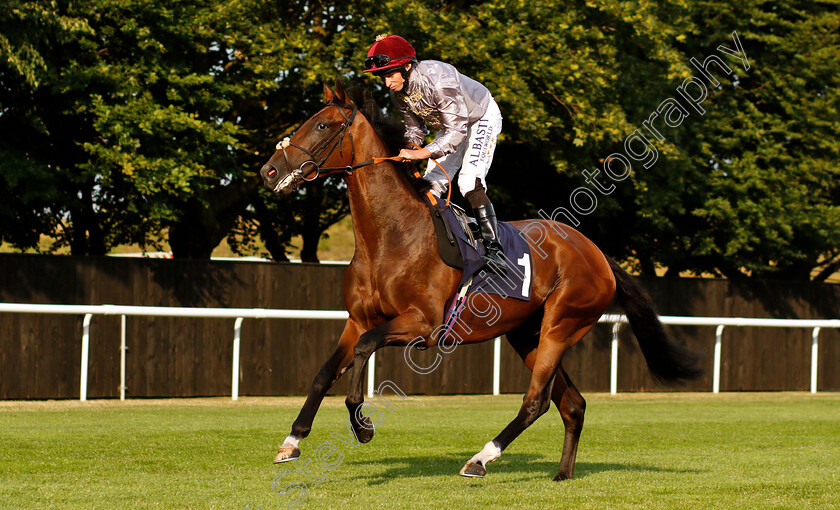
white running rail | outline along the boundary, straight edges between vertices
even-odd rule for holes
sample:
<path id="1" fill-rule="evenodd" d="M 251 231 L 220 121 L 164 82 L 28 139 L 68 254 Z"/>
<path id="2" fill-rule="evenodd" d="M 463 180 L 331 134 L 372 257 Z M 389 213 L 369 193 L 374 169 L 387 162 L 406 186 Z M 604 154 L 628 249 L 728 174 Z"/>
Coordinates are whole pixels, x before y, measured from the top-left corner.
<path id="1" fill-rule="evenodd" d="M 239 392 L 239 364 L 241 329 L 242 321 L 247 318 L 256 319 L 321 319 L 346 320 L 350 315 L 345 311 L 221 308 L 158 307 L 150 306 L 104 305 L 63 305 L 0 303 L 0 312 L 77 315 L 84 315 L 81 357 L 80 400 L 87 401 L 87 373 L 89 354 L 90 324 L 93 315 L 120 315 L 124 318 L 121 322 L 120 395 L 121 400 L 125 400 L 126 383 L 125 378 L 125 316 L 183 317 L 200 318 L 231 318 L 236 319 L 234 327 L 233 356 L 231 395 L 233 400 L 238 400 Z M 369 370 L 374 368 L 371 362 Z"/>
<path id="2" fill-rule="evenodd" d="M 349 316 L 346 311 L 270 309 L 162 307 L 117 305 L 65 305 L 41 304 L 0 303 L 0 312 L 77 315 L 84 315 L 81 356 L 80 401 L 87 401 L 87 372 L 89 356 L 90 326 L 93 315 L 121 315 L 120 398 L 125 401 L 126 382 L 125 378 L 126 316 L 188 317 L 197 318 L 236 318 L 234 328 L 233 355 L 231 382 L 231 395 L 233 400 L 239 400 L 239 361 L 241 337 L 241 324 L 244 319 L 311 319 L 346 320 Z M 718 393 L 720 389 L 720 372 L 722 335 L 725 327 L 767 327 L 812 328 L 812 336 L 810 392 L 817 393 L 818 339 L 820 329 L 840 329 L 840 320 L 760 319 L 756 318 L 696 317 L 660 316 L 661 323 L 671 325 L 716 326 L 714 357 L 713 392 Z M 617 394 L 618 342 L 619 329 L 628 321 L 624 315 L 603 315 L 598 322 L 613 324 L 611 348 L 610 393 Z M 501 338 L 495 338 L 494 343 L 493 370 L 493 394 L 498 395 L 500 391 Z M 371 357 L 368 363 L 367 384 L 369 396 L 372 396 L 375 366 L 375 358 Z"/>
<path id="3" fill-rule="evenodd" d="M 811 393 L 817 393 L 818 350 L 818 338 L 821 328 L 829 328 L 836 329 L 840 328 L 840 319 L 815 320 L 795 319 L 776 319 L 754 318 L 724 317 L 699 317 L 659 316 L 660 320 L 663 324 L 691 326 L 716 326 L 713 368 L 713 393 L 720 393 L 720 373 L 722 336 L 725 327 L 771 327 L 794 328 L 812 328 L 812 336 L 810 384 Z M 621 325 L 628 322 L 626 317 L 622 315 L 604 315 L 598 322 L 613 323 L 611 351 L 612 356 L 611 375 L 611 394 L 617 394 L 617 387 L 618 332 Z"/>

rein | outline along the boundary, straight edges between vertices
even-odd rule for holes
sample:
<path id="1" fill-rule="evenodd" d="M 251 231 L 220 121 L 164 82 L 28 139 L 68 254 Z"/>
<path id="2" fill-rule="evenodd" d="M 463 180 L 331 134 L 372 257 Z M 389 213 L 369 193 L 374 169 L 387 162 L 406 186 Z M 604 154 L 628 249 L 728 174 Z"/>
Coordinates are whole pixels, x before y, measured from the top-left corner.
<path id="1" fill-rule="evenodd" d="M 356 170 L 363 167 L 388 161 L 403 162 L 407 160 L 399 156 L 385 157 L 375 157 L 359 163 L 338 167 L 325 167 L 321 166 L 334 152 L 337 147 L 339 154 L 343 156 L 342 147 L 345 134 L 349 135 L 351 147 L 351 162 L 355 157 L 355 149 L 352 132 L 348 131 L 354 120 L 358 111 L 357 107 L 351 104 L 330 103 L 337 108 L 344 120 L 337 132 L 311 151 L 291 141 L 287 136 L 277 144 L 276 149 L 282 150 L 286 164 L 290 167 L 286 150 L 291 145 L 311 158 L 303 162 L 285 178 L 278 182 L 275 192 L 287 184 L 287 179 L 291 178 L 291 183 L 306 182 L 311 182 L 319 178 L 341 173 L 349 176 Z M 450 204 L 452 184 L 447 172 L 436 159 L 430 158 L 445 174 L 449 183 L 446 205 Z M 304 168 L 308 165 L 315 166 L 315 177 L 307 178 L 304 173 Z M 316 163 L 316 154 L 326 149 L 329 143 L 333 143 L 324 156 Z M 438 199 L 428 190 L 427 195 L 432 205 L 436 205 Z M 419 172 L 414 168 L 414 174 L 416 178 L 421 178 Z M 351 113 L 346 115 L 343 108 L 351 109 Z M 412 148 L 421 149 L 418 145 L 411 143 Z"/>

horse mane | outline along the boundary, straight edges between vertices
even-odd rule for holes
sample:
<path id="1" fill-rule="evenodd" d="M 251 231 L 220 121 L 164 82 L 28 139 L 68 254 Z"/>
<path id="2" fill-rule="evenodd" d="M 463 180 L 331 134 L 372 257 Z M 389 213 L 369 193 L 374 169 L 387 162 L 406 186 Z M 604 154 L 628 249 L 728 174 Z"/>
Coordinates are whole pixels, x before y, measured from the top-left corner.
<path id="1" fill-rule="evenodd" d="M 359 88 L 355 88 L 347 93 L 352 101 L 373 127 L 377 134 L 386 146 L 390 156 L 398 154 L 400 150 L 406 146 L 405 139 L 405 126 L 401 120 L 392 115 L 386 115 L 381 107 L 373 100 L 370 91 Z M 415 165 L 409 162 L 395 163 L 406 175 L 419 196 L 423 196 L 431 187 L 431 182 L 415 177 Z"/>

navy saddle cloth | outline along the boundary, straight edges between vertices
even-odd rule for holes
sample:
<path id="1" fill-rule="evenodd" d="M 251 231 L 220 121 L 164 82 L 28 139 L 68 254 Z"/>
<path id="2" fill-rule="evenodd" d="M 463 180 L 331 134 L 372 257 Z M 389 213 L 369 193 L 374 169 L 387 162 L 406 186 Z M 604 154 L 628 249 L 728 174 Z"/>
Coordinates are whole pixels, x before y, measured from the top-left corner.
<path id="1" fill-rule="evenodd" d="M 531 294 L 531 283 L 532 269 L 530 247 L 518 229 L 505 222 L 498 222 L 499 238 L 507 264 L 507 274 L 503 278 L 487 268 L 482 258 L 486 250 L 479 235 L 475 235 L 475 243 L 464 230 L 463 224 L 458 218 L 452 208 L 457 206 L 447 206 L 441 202 L 430 206 L 438 235 L 441 258 L 449 265 L 463 270 L 463 274 L 459 287 L 461 287 L 472 277 L 473 281 L 470 287 L 469 293 L 479 292 L 499 295 L 529 301 Z"/>

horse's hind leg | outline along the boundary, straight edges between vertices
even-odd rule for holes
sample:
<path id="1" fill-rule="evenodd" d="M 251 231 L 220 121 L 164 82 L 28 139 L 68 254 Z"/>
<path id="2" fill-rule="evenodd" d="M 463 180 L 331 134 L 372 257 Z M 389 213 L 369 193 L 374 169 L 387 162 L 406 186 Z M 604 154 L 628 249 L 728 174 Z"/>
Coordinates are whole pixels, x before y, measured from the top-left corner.
<path id="1" fill-rule="evenodd" d="M 573 474 L 579 440 L 583 426 L 586 404 L 585 400 L 571 381 L 563 368 L 562 359 L 555 375 L 551 397 L 561 415 L 564 425 L 565 433 L 560 467 L 554 481 L 570 479 Z M 522 359 L 528 369 L 533 370 L 537 347 L 539 338 L 532 324 L 525 324 L 507 334 L 508 341 Z"/>
<path id="2" fill-rule="evenodd" d="M 557 310 L 546 316 L 543 320 L 539 343 L 533 356 L 533 371 L 530 384 L 519 412 L 515 419 L 492 441 L 487 443 L 483 450 L 470 459 L 460 472 L 461 476 L 483 476 L 486 472 L 486 464 L 499 458 L 503 450 L 540 416 L 545 413 L 550 405 L 550 399 L 553 388 L 552 380 L 560 365 L 560 361 L 566 350 L 584 336 L 595 322 L 592 318 L 561 318 L 562 314 Z"/>
<path id="3" fill-rule="evenodd" d="M 564 423 L 565 434 L 560 466 L 554 480 L 559 481 L 572 478 L 580 435 L 583 427 L 586 404 L 585 400 L 566 374 L 561 365 L 557 371 L 552 392 L 552 398 L 560 413 Z"/>

